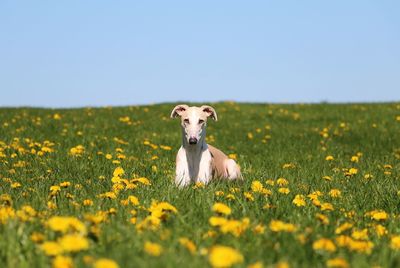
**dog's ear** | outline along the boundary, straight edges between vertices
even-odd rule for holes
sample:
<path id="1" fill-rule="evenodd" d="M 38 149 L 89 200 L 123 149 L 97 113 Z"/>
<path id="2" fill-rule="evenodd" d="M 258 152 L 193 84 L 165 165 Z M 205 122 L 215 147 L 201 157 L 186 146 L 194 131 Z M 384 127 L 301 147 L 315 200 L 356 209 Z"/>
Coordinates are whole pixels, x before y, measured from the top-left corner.
<path id="1" fill-rule="evenodd" d="M 211 117 L 213 120 L 217 121 L 217 114 L 214 108 L 210 106 L 206 105 L 202 105 L 204 106 L 201 106 L 202 111 L 207 114 L 207 117 Z"/>
<path id="2" fill-rule="evenodd" d="M 176 118 L 177 116 L 181 116 L 183 112 L 185 112 L 189 107 L 189 106 L 185 104 L 181 104 L 174 107 L 176 108 L 173 109 L 170 117 L 172 118 Z"/>

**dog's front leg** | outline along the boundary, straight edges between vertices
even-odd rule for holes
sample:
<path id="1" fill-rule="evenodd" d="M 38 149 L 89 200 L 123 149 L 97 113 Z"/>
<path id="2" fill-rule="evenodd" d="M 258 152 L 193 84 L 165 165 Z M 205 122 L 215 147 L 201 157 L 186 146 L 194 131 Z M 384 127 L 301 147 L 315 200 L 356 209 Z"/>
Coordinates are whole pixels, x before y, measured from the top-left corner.
<path id="1" fill-rule="evenodd" d="M 188 164 L 184 148 L 180 148 L 177 155 L 176 162 L 176 171 L 175 182 L 176 186 L 180 187 L 184 187 L 190 184 L 191 180 L 190 177 Z"/>
<path id="2" fill-rule="evenodd" d="M 212 158 L 210 152 L 207 150 L 202 153 L 202 155 L 199 170 L 199 172 L 197 182 L 200 182 L 204 184 L 208 184 L 212 178 Z"/>

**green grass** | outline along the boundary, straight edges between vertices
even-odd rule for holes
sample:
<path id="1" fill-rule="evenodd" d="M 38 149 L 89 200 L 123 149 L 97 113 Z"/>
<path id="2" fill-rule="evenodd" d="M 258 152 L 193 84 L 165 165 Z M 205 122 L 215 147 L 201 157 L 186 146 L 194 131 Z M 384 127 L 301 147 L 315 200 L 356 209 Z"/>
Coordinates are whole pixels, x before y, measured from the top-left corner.
<path id="1" fill-rule="evenodd" d="M 64 255 L 71 256 L 76 267 L 92 267 L 88 257 L 113 259 L 122 267 L 201 267 L 210 266 L 206 250 L 217 244 L 236 248 L 244 257 L 244 262 L 236 266 L 245 266 L 260 261 L 268 268 L 284 261 L 292 267 L 325 267 L 328 259 L 339 257 L 344 259 L 353 267 L 369 267 L 374 265 L 397 268 L 400 264 L 400 251 L 391 247 L 392 236 L 400 235 L 399 217 L 400 195 L 400 104 L 345 104 L 283 105 L 215 103 L 219 121 L 208 123 L 207 133 L 210 143 L 221 149 L 227 154 L 236 154 L 245 179 L 243 183 L 237 182 L 215 181 L 203 188 L 177 189 L 173 183 L 175 156 L 181 141 L 178 121 L 168 118 L 174 104 L 132 107 L 95 108 L 58 110 L 25 108 L 0 108 L 0 194 L 9 194 L 12 204 L 2 200 L 1 207 L 11 206 L 17 215 L 7 220 L 0 212 L 0 267 L 44 267 L 52 265 L 52 257 L 46 256 L 40 247 L 41 241 L 33 242 L 30 234 L 37 232 L 44 234 L 44 241 L 55 240 L 62 235 L 53 231 L 46 225 L 47 219 L 55 215 L 78 217 L 90 229 L 90 224 L 83 215 L 116 208 L 116 212 L 108 215 L 107 220 L 97 226 L 99 232 L 85 235 L 90 243 L 89 249 Z M 130 221 L 132 208 L 137 210 L 137 224 L 149 214 L 145 209 L 151 205 L 152 200 L 165 201 L 176 207 L 179 213 L 170 215 L 156 231 L 146 230 L 139 233 Z M 230 233 L 224 234 L 209 224 L 209 218 L 216 215 L 210 208 L 216 202 L 227 204 L 232 210 L 231 219 L 250 218 L 250 226 L 238 238 Z M 335 229 L 344 222 L 354 223 L 353 228 L 342 234 L 350 236 L 354 229 L 368 229 L 368 240 L 374 244 L 371 254 L 359 252 L 337 245 Z M 112 190 L 113 170 L 119 166 L 125 170 L 124 179 L 147 177 L 151 182 L 151 186 L 139 185 L 134 189 L 122 189 L 115 199 L 103 199 L 98 195 Z M 271 220 L 280 220 L 296 225 L 297 229 L 294 233 L 272 232 L 269 227 Z M 306 196 L 315 191 L 322 191 L 319 201 L 332 203 L 334 211 L 323 211 Z M 313 249 L 313 242 L 321 238 L 328 238 L 336 244 L 335 252 Z M 163 253 L 158 257 L 149 256 L 142 247 L 147 240 L 162 245 Z M 269 197 L 251 191 L 251 183 L 257 179 L 265 187 L 273 192 Z M 197 249 L 194 256 L 178 242 L 180 237 L 187 237 L 195 243 Z M 364 214 L 373 210 L 385 210 L 388 220 L 375 221 Z M 54 151 L 40 156 L 30 150 L 40 151 L 46 140 L 52 142 Z M 50 187 L 67 181 L 71 183 L 54 197 L 50 197 Z M 277 178 L 286 178 L 290 194 L 278 193 Z M 21 209 L 25 204 L 33 208 L 39 213 L 28 218 L 20 217 Z M 141 207 L 120 204 L 129 194 L 138 197 Z M 305 196 L 307 206 L 297 207 L 291 202 L 298 193 Z M 69 154 L 71 148 L 81 144 L 86 148 L 82 156 L 73 156 Z M 387 234 L 378 237 L 373 226 L 379 223 L 387 229 Z M 152 144 L 172 146 L 172 151 L 144 145 L 145 139 Z M 326 225 L 316 218 L 317 212 L 326 215 L 330 222 Z M 330 189 L 340 189 L 341 198 L 333 198 L 329 196 Z M 254 233 L 253 228 L 260 223 L 265 226 L 265 233 Z M 236 200 L 227 200 L 226 195 L 235 187 L 240 189 L 234 193 Z M 125 158 L 116 163 L 117 148 L 122 148 Z M 346 169 L 357 168 L 357 174 L 346 176 Z M 216 236 L 205 238 L 204 234 L 210 230 L 216 231 Z M 246 200 L 244 192 L 251 192 L 255 201 Z M 84 199 L 93 200 L 93 206 L 82 206 Z M 358 163 L 350 161 L 357 153 L 361 153 Z M 47 206 L 50 200 L 58 207 L 53 209 Z M 120 121 L 124 117 L 129 117 L 131 124 Z M 275 181 L 274 187 L 265 183 L 269 179 Z M 223 191 L 225 196 L 216 196 L 215 191 Z M 331 162 L 324 159 L 329 155 L 335 157 Z M 61 120 L 54 119 L 54 114 L 60 114 Z M 114 139 L 121 139 L 127 143 L 121 144 Z M 104 154 L 112 154 L 112 159 L 107 159 Z M 303 243 L 298 239 L 304 233 Z M 285 169 L 284 164 L 293 164 Z M 369 173 L 373 178 L 364 178 Z M 322 179 L 330 175 L 331 180 Z M 269 204 L 271 208 L 262 208 Z"/>

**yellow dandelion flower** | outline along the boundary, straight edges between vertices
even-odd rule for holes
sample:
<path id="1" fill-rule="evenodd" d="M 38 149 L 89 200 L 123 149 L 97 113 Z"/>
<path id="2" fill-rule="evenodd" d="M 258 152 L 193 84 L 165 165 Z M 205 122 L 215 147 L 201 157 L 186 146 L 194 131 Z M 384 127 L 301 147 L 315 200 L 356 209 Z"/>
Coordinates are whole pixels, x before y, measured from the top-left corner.
<path id="1" fill-rule="evenodd" d="M 333 161 L 334 159 L 335 158 L 331 155 L 327 155 L 329 156 L 326 156 L 325 160 L 328 161 Z"/>
<path id="2" fill-rule="evenodd" d="M 348 268 L 349 266 L 348 262 L 344 259 L 339 257 L 337 258 L 335 258 L 327 260 L 326 265 L 329 268 Z"/>
<path id="3" fill-rule="evenodd" d="M 89 241 L 84 237 L 80 235 L 72 234 L 68 235 L 65 235 L 59 239 L 59 243 L 63 250 L 69 252 L 78 252 L 82 250 L 85 250 L 89 248 Z"/>
<path id="4" fill-rule="evenodd" d="M 63 252 L 63 248 L 57 243 L 53 241 L 47 241 L 42 244 L 41 244 L 40 248 L 43 250 L 46 255 L 51 256 L 55 256 L 60 254 Z"/>
<path id="5" fill-rule="evenodd" d="M 334 252 L 336 251 L 336 247 L 334 243 L 329 239 L 325 238 L 321 238 L 313 242 L 313 249 L 316 250 L 320 250 L 330 252 Z"/>
<path id="6" fill-rule="evenodd" d="M 297 206 L 299 207 L 304 206 L 306 205 L 306 201 L 305 200 L 304 195 L 297 194 L 293 200 L 292 203 Z"/>
<path id="7" fill-rule="evenodd" d="M 255 181 L 253 181 L 251 185 L 251 188 L 253 192 L 262 192 L 263 188 L 264 188 L 261 182 L 257 180 Z"/>
<path id="8" fill-rule="evenodd" d="M 279 193 L 286 194 L 286 195 L 290 193 L 290 189 L 289 188 L 281 187 L 283 188 L 279 188 L 278 191 Z"/>
<path id="9" fill-rule="evenodd" d="M 397 236 L 392 236 L 390 242 L 390 247 L 395 250 L 400 250 L 400 235 L 395 235 Z"/>
<path id="10" fill-rule="evenodd" d="M 276 232 L 293 232 L 297 230 L 296 226 L 290 223 L 286 223 L 282 221 L 278 220 L 272 220 L 270 223 L 269 228 L 270 226 L 271 231 Z"/>
<path id="11" fill-rule="evenodd" d="M 181 237 L 179 240 L 179 243 L 188 250 L 191 254 L 195 254 L 196 252 L 196 245 L 189 239 L 185 237 Z"/>
<path id="12" fill-rule="evenodd" d="M 211 248 L 209 252 L 209 261 L 212 267 L 230 267 L 233 265 L 241 263 L 244 261 L 243 255 L 240 252 L 233 248 L 225 246 L 216 245 Z"/>
<path id="13" fill-rule="evenodd" d="M 59 255 L 55 257 L 52 262 L 52 267 L 55 268 L 72 268 L 74 267 L 73 262 L 71 257 L 61 256 L 63 255 Z"/>
<path id="14" fill-rule="evenodd" d="M 228 208 L 230 207 L 222 203 L 217 202 L 219 203 L 215 203 L 212 207 L 212 211 L 220 214 L 226 215 L 230 215 L 232 211 L 231 212 L 231 208 Z"/>
<path id="15" fill-rule="evenodd" d="M 94 262 L 93 268 L 119 268 L 119 265 L 114 261 L 110 259 L 102 258 L 99 259 Z"/>
<path id="16" fill-rule="evenodd" d="M 147 241 L 146 241 L 144 245 L 144 251 L 148 254 L 154 256 L 160 256 L 163 250 L 161 246 L 161 245 Z"/>
<path id="17" fill-rule="evenodd" d="M 284 178 L 278 178 L 276 182 L 278 185 L 282 187 L 283 186 L 287 186 L 289 184 L 288 180 L 287 180 Z"/>

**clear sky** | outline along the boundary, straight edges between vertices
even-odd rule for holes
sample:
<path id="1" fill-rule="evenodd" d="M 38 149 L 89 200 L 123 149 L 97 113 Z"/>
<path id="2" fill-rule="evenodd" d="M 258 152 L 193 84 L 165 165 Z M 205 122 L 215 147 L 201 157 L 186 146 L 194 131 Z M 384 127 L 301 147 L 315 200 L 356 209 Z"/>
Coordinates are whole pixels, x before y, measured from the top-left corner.
<path id="1" fill-rule="evenodd" d="M 64 107 L 138 104 L 177 101 L 202 101 L 206 102 L 224 100 L 268 102 L 309 102 L 400 101 L 400 1 L 369 0 L 301 1 L 251 1 L 220 0 L 216 1 L 147 1 L 60 0 L 54 1 L 28 0 L 24 1 L 0 0 L 0 106 L 31 106 Z"/>

